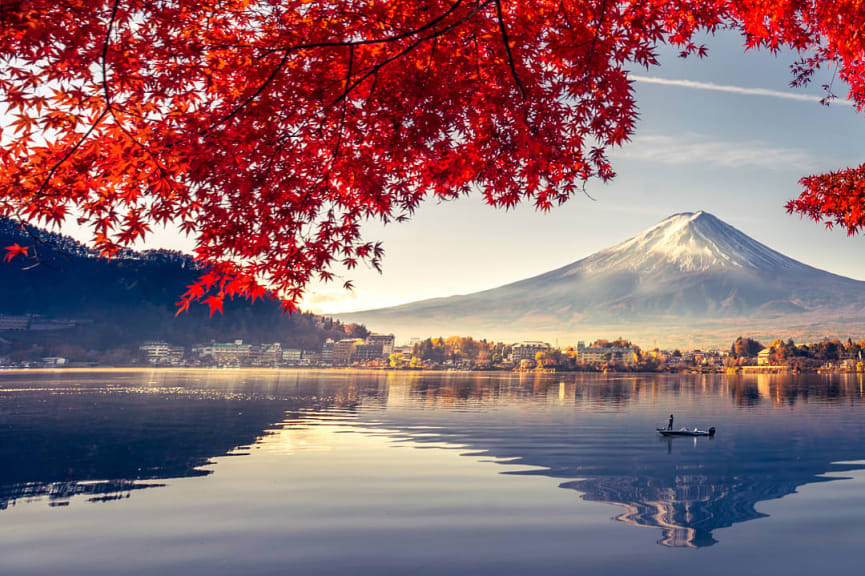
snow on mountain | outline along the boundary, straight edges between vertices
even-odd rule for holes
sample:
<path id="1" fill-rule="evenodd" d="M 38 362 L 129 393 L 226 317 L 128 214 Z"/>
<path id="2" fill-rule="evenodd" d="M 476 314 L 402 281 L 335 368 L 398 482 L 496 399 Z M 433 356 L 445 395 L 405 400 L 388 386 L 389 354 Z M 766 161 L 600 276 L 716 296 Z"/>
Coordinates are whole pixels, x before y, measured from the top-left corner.
<path id="1" fill-rule="evenodd" d="M 710 214 L 700 211 L 695 213 L 685 213 L 673 215 L 645 231 L 611 248 L 604 250 L 581 262 L 585 271 L 619 268 L 628 268 L 649 272 L 659 266 L 673 266 L 683 271 L 699 271 L 713 268 L 794 269 L 806 266 L 777 252 L 754 240 Z"/>
<path id="2" fill-rule="evenodd" d="M 865 283 L 842 277 L 808 266 L 767 247 L 710 214 L 703 212 L 675 214 L 624 242 L 547 273 L 493 289 L 466 295 L 420 301 L 390 308 L 339 315 L 346 320 L 366 322 L 378 330 L 393 330 L 404 335 L 472 334 L 500 338 L 535 338 L 547 335 L 588 335 L 601 329 L 620 330 L 616 334 L 654 333 L 664 337 L 672 330 L 687 331 L 722 325 L 744 331 L 755 325 L 783 331 L 790 329 L 819 331 L 830 325 L 865 325 Z"/>

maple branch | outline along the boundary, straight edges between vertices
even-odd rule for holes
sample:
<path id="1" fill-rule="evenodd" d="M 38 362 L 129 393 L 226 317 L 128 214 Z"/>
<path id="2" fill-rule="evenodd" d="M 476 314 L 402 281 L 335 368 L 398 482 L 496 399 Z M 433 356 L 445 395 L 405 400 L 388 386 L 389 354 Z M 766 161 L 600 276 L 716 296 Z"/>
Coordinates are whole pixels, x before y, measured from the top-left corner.
<path id="1" fill-rule="evenodd" d="M 342 134 L 344 126 L 346 115 L 348 101 L 347 98 L 350 86 L 350 82 L 353 70 L 354 52 L 354 46 L 351 46 L 349 52 L 349 59 L 343 96 L 342 108 L 340 121 L 337 134 L 337 140 L 334 148 L 333 157 L 331 161 L 331 166 L 338 156 L 342 138 Z"/>
<path id="2" fill-rule="evenodd" d="M 138 140 L 135 136 L 121 121 L 117 115 L 118 110 L 114 106 L 112 102 L 108 82 L 108 71 L 107 64 L 108 52 L 110 45 L 110 38 L 116 18 L 119 5 L 119 0 L 115 0 L 113 6 L 111 17 L 108 26 L 103 43 L 101 58 L 102 87 L 106 104 L 106 111 L 110 113 L 117 127 L 123 132 L 126 137 L 148 155 L 163 176 L 168 175 L 169 171 L 162 164 L 157 156 L 146 146 Z M 172 177 L 165 180 L 173 192 L 177 192 Z M 123 114 L 129 115 L 129 111 L 123 110 Z M 144 118 L 134 114 L 130 114 L 137 117 Z"/>
<path id="3" fill-rule="evenodd" d="M 418 35 L 434 27 L 439 23 L 443 21 L 461 5 L 464 0 L 456 0 L 447 11 L 423 25 L 410 31 L 383 38 L 352 41 L 329 41 L 310 43 L 287 47 L 275 48 L 265 52 L 262 56 L 282 51 L 286 52 L 275 68 L 255 91 L 238 105 L 228 114 L 205 129 L 200 134 L 205 134 L 218 126 L 227 122 L 235 116 L 244 108 L 261 95 L 284 67 L 290 55 L 295 51 L 318 48 L 337 47 L 353 47 L 378 44 L 392 43 Z M 492 0 L 487 0 L 470 12 L 470 17 L 476 15 L 482 8 L 487 6 Z M 420 41 L 428 40 L 453 29 L 455 25 L 450 25 L 438 33 L 424 38 Z M 454 23 L 458 26 L 470 18 L 463 18 Z M 403 50 L 399 55 L 400 57 L 412 50 Z M 412 45 L 412 49 L 417 46 L 419 42 Z M 394 60 L 388 59 L 386 63 Z"/>
<path id="4" fill-rule="evenodd" d="M 475 58 L 476 72 L 478 77 L 481 78 L 481 64 L 480 66 L 481 59 L 480 48 L 478 40 L 477 35 L 473 34 L 472 37 L 475 49 Z"/>
<path id="5" fill-rule="evenodd" d="M 298 45 L 298 46 L 274 48 L 264 53 L 265 55 L 271 53 L 279 52 L 284 50 L 288 51 L 313 48 L 326 47 L 361 46 L 395 42 L 415 36 L 435 26 L 446 19 L 452 13 L 462 4 L 463 0 L 458 0 L 450 6 L 450 8 L 440 15 L 423 25 L 412 30 L 391 36 L 377 39 L 369 39 L 353 41 L 328 41 Z M 489 4 L 491 0 L 487 0 L 483 4 L 472 11 L 473 14 L 478 12 L 480 8 L 484 7 Z"/>
<path id="6" fill-rule="evenodd" d="M 147 150 L 125 127 L 116 114 L 116 111 L 112 103 L 111 96 L 108 84 L 108 77 L 107 60 L 110 43 L 110 36 L 112 32 L 119 4 L 119 0 L 115 0 L 113 7 L 111 16 L 103 43 L 100 66 L 102 75 L 101 80 L 102 87 L 106 104 L 106 109 L 111 115 L 117 127 L 129 138 L 140 147 L 146 151 Z"/>
<path id="7" fill-rule="evenodd" d="M 68 160 L 83 143 L 95 129 L 110 110 L 106 107 L 100 114 L 89 128 L 76 143 L 49 171 L 39 188 L 33 194 L 33 196 L 41 196 L 41 194 L 53 176 L 57 169 Z"/>
<path id="8" fill-rule="evenodd" d="M 501 0 L 495 0 L 497 13 L 497 17 L 500 30 L 505 48 L 511 73 L 512 76 L 519 90 L 524 102 L 526 99 L 526 93 L 517 73 L 513 56 L 510 47 L 506 27 L 503 18 Z"/>
<path id="9" fill-rule="evenodd" d="M 231 119 L 263 93 L 267 87 L 277 76 L 287 62 L 292 50 L 288 49 L 285 53 L 277 65 L 255 92 L 254 92 L 242 102 L 233 110 L 227 115 L 212 124 L 207 128 L 198 134 L 204 135 L 216 127 L 227 122 Z"/>
<path id="10" fill-rule="evenodd" d="M 62 165 L 71 158 L 71 157 L 96 128 L 110 110 L 110 100 L 105 82 L 105 60 L 107 52 L 108 40 L 116 16 L 116 12 L 118 8 L 119 0 L 115 0 L 114 6 L 105 39 L 103 43 L 102 58 L 103 87 L 106 95 L 106 107 L 99 115 L 94 122 L 76 143 L 67 152 L 58 162 L 54 164 L 39 187 L 33 194 L 34 197 L 41 197 L 45 189 L 53 176 L 60 167 Z"/>
<path id="11" fill-rule="evenodd" d="M 345 93 L 344 95 L 338 98 L 326 108 L 329 108 L 339 103 L 355 88 L 361 84 L 371 76 L 375 75 L 380 70 L 388 64 L 402 57 L 411 52 L 420 45 L 428 40 L 441 36 L 455 29 L 471 19 L 495 0 L 487 0 L 479 4 L 465 16 L 454 22 L 446 27 L 427 36 L 422 37 L 399 52 L 374 65 L 371 69 L 356 80 Z"/>
<path id="12" fill-rule="evenodd" d="M 436 52 L 437 47 L 438 37 L 434 38 L 431 46 L 429 59 L 425 68 L 424 85 L 426 87 L 426 83 L 429 79 L 430 72 L 432 65 Z"/>
<path id="13" fill-rule="evenodd" d="M 826 93 L 825 97 L 821 99 L 821 104 L 822 104 L 828 107 L 830 105 L 831 101 L 837 98 L 832 91 L 833 86 L 835 80 L 837 76 L 839 66 L 836 64 L 833 68 L 832 76 L 829 82 L 823 86 Z"/>
<path id="14" fill-rule="evenodd" d="M 340 120 L 337 132 L 337 137 L 333 152 L 326 170 L 322 171 L 321 175 L 317 180 L 310 188 L 312 190 L 326 183 L 330 176 L 334 163 L 338 157 L 341 144 L 348 102 L 347 97 L 351 89 L 350 81 L 353 73 L 354 54 L 355 46 L 349 46 L 349 59 L 342 98 L 342 108 Z M 303 239 L 308 243 L 312 231 L 310 230 Z M 280 138 L 278 145 L 281 149 L 284 138 Z M 309 191 L 304 191 L 303 198 L 305 200 Z M 320 132 L 323 127 L 324 119 L 319 128 Z M 310 227 L 314 223 L 310 220 Z M 336 102 L 328 107 L 329 108 L 336 104 Z"/>
<path id="15" fill-rule="evenodd" d="M 563 17 L 567 25 L 571 28 L 574 28 L 567 13 L 567 10 L 564 3 L 564 0 L 559 0 L 559 8 L 560 8 L 559 12 Z"/>
<path id="16" fill-rule="evenodd" d="M 419 39 L 394 55 L 372 66 L 354 82 L 349 85 L 337 99 L 323 107 L 322 112 L 327 111 L 346 100 L 351 92 L 365 81 L 371 77 L 376 81 L 380 70 L 390 63 L 406 55 L 428 40 L 436 38 L 453 30 L 471 19 L 495 0 L 485 0 L 463 17 L 444 28 L 434 33 Z M 329 45 L 354 47 L 365 43 L 369 43 L 373 41 L 361 41 L 356 43 L 350 42 Z M 288 135 L 279 138 L 278 144 L 294 135 Z M 372 89 L 365 105 L 368 105 L 373 95 Z"/>
<path id="17" fill-rule="evenodd" d="M 115 0 L 113 6 L 111 17 L 108 25 L 103 43 L 101 58 L 102 86 L 105 98 L 107 108 L 111 110 L 111 99 L 107 82 L 107 57 L 110 41 L 110 37 L 116 17 L 119 5 L 119 0 Z M 113 111 L 111 116 L 114 116 Z M 115 116 L 115 121 L 117 121 Z"/>
<path id="18" fill-rule="evenodd" d="M 587 76 L 592 58 L 593 58 L 597 40 L 600 34 L 600 30 L 603 23 L 604 18 L 606 14 L 607 0 L 602 0 L 601 8 L 595 28 L 595 30 L 588 53 L 587 52 L 585 66 L 581 77 L 583 82 L 584 82 Z"/>
<path id="19" fill-rule="evenodd" d="M 144 146 L 134 138 L 130 132 L 128 132 L 123 124 L 116 115 L 116 111 L 112 103 L 111 96 L 108 84 L 108 77 L 107 60 L 110 43 L 110 38 L 116 18 L 117 11 L 119 6 L 119 0 L 115 0 L 103 44 L 100 63 L 101 71 L 101 82 L 106 104 L 106 110 L 109 111 L 117 127 L 128 137 L 142 148 L 146 150 Z"/>

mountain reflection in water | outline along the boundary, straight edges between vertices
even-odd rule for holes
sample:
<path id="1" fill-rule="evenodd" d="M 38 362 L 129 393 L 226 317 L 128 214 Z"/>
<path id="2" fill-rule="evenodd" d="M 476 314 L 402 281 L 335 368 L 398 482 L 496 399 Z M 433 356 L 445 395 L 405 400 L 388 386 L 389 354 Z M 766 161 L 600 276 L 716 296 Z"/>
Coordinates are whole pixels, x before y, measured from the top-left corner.
<path id="1" fill-rule="evenodd" d="M 617 504 L 625 508 L 625 512 L 615 519 L 632 525 L 661 528 L 662 534 L 659 544 L 674 547 L 696 547 L 707 546 L 717 543 L 712 534 L 713 530 L 763 516 L 753 508 L 758 502 L 778 498 L 794 491 L 803 479 L 794 477 L 787 482 L 778 477 L 738 474 L 732 477 L 721 475 L 703 466 L 690 473 L 683 469 L 672 475 L 649 476 L 609 475 L 588 480 L 563 483 L 562 487 L 582 491 L 586 499 Z M 673 439 L 665 439 L 670 444 Z"/>
<path id="2" fill-rule="evenodd" d="M 556 378 L 532 377 L 502 381 L 418 377 L 408 393 L 414 405 L 450 409 L 443 415 L 436 410 L 401 414 L 393 409 L 377 415 L 377 425 L 407 431 L 419 424 L 430 426 L 414 441 L 447 442 L 515 464 L 538 467 L 515 474 L 539 474 L 568 480 L 559 486 L 580 491 L 586 500 L 617 504 L 626 510 L 615 519 L 629 524 L 662 529 L 659 544 L 676 547 L 701 547 L 716 544 L 712 531 L 764 516 L 754 508 L 757 503 L 791 494 L 802 484 L 834 480 L 823 474 L 860 467 L 836 462 L 865 459 L 865 394 L 862 375 L 817 376 L 691 377 L 560 375 Z M 716 438 L 660 438 L 653 430 L 672 410 L 680 423 L 718 427 Z M 473 410 L 477 402 L 500 405 L 500 411 Z M 530 410 L 512 410 L 522 404 Z"/>
<path id="3" fill-rule="evenodd" d="M 611 503 L 624 508 L 617 521 L 661 529 L 661 545 L 698 547 L 716 544 L 714 530 L 761 517 L 756 504 L 790 494 L 803 484 L 830 480 L 824 474 L 854 467 L 833 463 L 865 459 L 865 398 L 862 375 L 744 377 L 563 374 L 556 375 L 304 372 L 188 372 L 37 375 L 3 375 L 0 381 L 0 459 L 15 465 L 0 467 L 0 509 L 19 500 L 46 495 L 61 505 L 80 492 L 97 501 L 126 497 L 138 488 L 162 485 L 157 480 L 210 474 L 201 467 L 220 456 L 245 454 L 252 443 L 266 444 L 273 433 L 287 434 L 327 422 L 385 433 L 391 438 L 455 446 L 464 453 L 489 455 L 500 461 L 532 468 L 503 473 L 542 475 L 561 479 L 560 487 L 576 490 L 587 500 Z M 717 426 L 717 437 L 660 439 L 654 431 L 672 411 L 678 425 Z"/>

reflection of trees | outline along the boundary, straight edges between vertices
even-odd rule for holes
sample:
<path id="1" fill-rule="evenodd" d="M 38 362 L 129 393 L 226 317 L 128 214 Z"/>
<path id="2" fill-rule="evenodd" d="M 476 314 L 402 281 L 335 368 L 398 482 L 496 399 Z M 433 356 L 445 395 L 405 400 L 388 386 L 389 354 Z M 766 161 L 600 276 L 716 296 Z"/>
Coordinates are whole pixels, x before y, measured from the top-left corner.
<path id="1" fill-rule="evenodd" d="M 615 380 L 617 381 L 607 382 L 606 385 L 595 388 L 596 395 L 588 396 L 593 397 L 605 405 L 611 407 L 618 408 L 626 406 L 631 399 L 634 393 L 634 381 Z"/>
<path id="2" fill-rule="evenodd" d="M 404 432 L 418 442 L 454 442 L 468 451 L 535 468 L 516 474 L 538 474 L 563 479 L 562 487 L 580 491 L 587 500 L 617 504 L 625 509 L 616 519 L 633 525 L 652 527 L 661 530 L 660 545 L 699 547 L 715 544 L 714 530 L 763 516 L 754 507 L 760 502 L 789 495 L 803 484 L 828 480 L 820 475 L 838 468 L 832 462 L 861 459 L 865 445 L 862 420 L 844 408 L 862 401 L 861 378 L 836 377 L 825 383 L 823 376 L 695 377 L 641 376 L 610 378 L 604 376 L 558 375 L 539 379 L 522 375 L 516 379 L 508 376 L 488 381 L 486 395 L 497 397 L 497 405 L 510 407 L 540 401 L 560 403 L 559 419 L 527 417 L 509 420 L 506 425 L 494 409 L 460 418 L 459 412 L 435 412 L 424 422 L 435 425 L 435 433 L 412 437 L 411 427 L 419 421 L 416 413 L 410 423 L 402 421 L 399 414 L 383 414 L 379 424 Z M 728 421 L 717 438 L 659 440 L 653 435 L 654 419 L 643 407 L 629 408 L 629 404 L 652 407 L 674 405 L 680 401 L 689 406 L 710 407 Z M 789 410 L 773 411 L 772 403 L 785 405 L 791 400 L 827 404 L 837 413 L 838 428 L 826 429 L 825 419 L 791 416 Z M 444 383 L 431 380 L 413 384 L 413 393 L 427 398 L 452 397 L 458 389 L 463 399 L 473 386 L 471 375 Z M 606 412 L 619 413 L 615 418 L 598 415 Z"/>
<path id="3" fill-rule="evenodd" d="M 0 462 L 15 462 L 14 466 L 0 466 L 0 505 L 17 498 L 46 495 L 52 498 L 103 489 L 107 492 L 147 487 L 153 484 L 135 484 L 142 480 L 203 475 L 210 471 L 200 469 L 213 458 L 231 452 L 236 446 L 250 444 L 272 423 L 280 421 L 289 404 L 285 402 L 212 397 L 170 393 L 79 393 L 56 395 L 35 392 L 10 395 L 0 414 L 0 423 L 6 432 L 0 447 Z M 101 488 L 81 482 L 99 481 Z"/>
<path id="4" fill-rule="evenodd" d="M 609 410 L 623 409 L 633 402 L 653 397 L 660 393 L 673 396 L 718 393 L 728 394 L 737 407 L 755 407 L 764 401 L 792 405 L 798 402 L 820 401 L 828 403 L 865 401 L 865 374 L 809 375 L 792 376 L 788 375 L 704 376 L 699 377 L 636 375 L 631 376 L 576 373 L 549 375 L 529 372 L 514 374 L 499 374 L 494 377 L 483 373 L 462 374 L 442 373 L 407 373 L 399 384 L 410 386 L 410 396 L 431 405 L 500 400 L 554 398 L 595 403 Z"/>
<path id="5" fill-rule="evenodd" d="M 852 402 L 856 403 L 865 401 L 865 374 L 859 373 L 843 374 L 772 375 L 765 374 L 731 378 L 730 390 L 735 403 L 740 406 L 753 406 L 765 399 L 776 405 L 787 405 L 792 406 L 800 402 L 808 403 L 813 402 L 832 404 Z"/>
<path id="6" fill-rule="evenodd" d="M 737 406 L 746 407 L 751 407 L 760 403 L 761 399 L 759 388 L 756 382 L 750 381 L 740 381 L 731 386 L 731 393 L 734 401 Z"/>
<path id="7" fill-rule="evenodd" d="M 35 498 L 48 497 L 50 506 L 60 506 L 67 505 L 73 496 L 86 495 L 89 502 L 102 502 L 116 500 L 130 497 L 132 491 L 153 487 L 161 487 L 165 484 L 149 482 L 140 482 L 125 480 L 117 480 L 101 482 L 57 482 L 53 483 L 35 482 L 5 486 L 0 486 L 0 511 L 15 505 L 17 500 L 27 500 Z"/>
<path id="8" fill-rule="evenodd" d="M 81 493 L 99 501 L 123 496 L 135 490 L 160 485 L 147 480 L 207 475 L 211 471 L 201 468 L 214 458 L 231 453 L 236 447 L 251 444 L 273 424 L 282 421 L 287 410 L 315 407 L 325 409 L 333 405 L 358 406 L 358 392 L 350 386 L 322 391 L 316 383 L 302 383 L 265 377 L 259 381 L 243 372 L 207 373 L 138 372 L 106 377 L 97 384 L 76 373 L 63 374 L 62 380 L 44 382 L 40 387 L 4 394 L 0 409 L 0 430 L 4 431 L 0 448 L 0 461 L 15 465 L 0 465 L 0 510 L 22 498 L 48 497 L 55 505 Z"/>
<path id="9" fill-rule="evenodd" d="M 511 388 L 507 380 L 515 378 L 511 375 L 507 375 L 502 379 L 506 382 L 491 381 L 488 374 L 422 373 L 412 373 L 407 376 L 409 380 L 409 398 L 413 401 L 420 401 L 421 405 L 449 405 L 471 401 L 475 403 L 493 400 L 499 397 L 503 391 Z"/>
<path id="10" fill-rule="evenodd" d="M 162 485 L 147 480 L 208 475 L 212 471 L 201 468 L 238 447 L 250 445 L 289 414 L 338 408 L 345 413 L 355 413 L 359 406 L 385 406 L 388 396 L 388 374 L 326 373 L 264 370 L 188 371 L 155 370 L 130 372 L 41 374 L 15 375 L 3 381 L 23 390 L 5 394 L 0 407 L 0 462 L 15 462 L 15 466 L 0 466 L 0 511 L 21 498 L 47 497 L 55 505 L 67 502 L 74 495 L 89 495 L 91 501 L 121 498 L 139 489 Z"/>
<path id="11" fill-rule="evenodd" d="M 587 376 L 583 373 L 551 375 L 538 372 L 498 373 L 500 374 L 478 373 L 410 373 L 406 374 L 410 388 L 410 398 L 431 405 L 445 405 L 468 402 L 477 403 L 493 400 L 505 400 L 512 401 L 525 400 L 578 398 L 599 403 L 609 408 L 625 407 L 635 396 L 641 394 L 646 383 L 635 377 L 624 377 L 610 378 L 597 374 Z"/>

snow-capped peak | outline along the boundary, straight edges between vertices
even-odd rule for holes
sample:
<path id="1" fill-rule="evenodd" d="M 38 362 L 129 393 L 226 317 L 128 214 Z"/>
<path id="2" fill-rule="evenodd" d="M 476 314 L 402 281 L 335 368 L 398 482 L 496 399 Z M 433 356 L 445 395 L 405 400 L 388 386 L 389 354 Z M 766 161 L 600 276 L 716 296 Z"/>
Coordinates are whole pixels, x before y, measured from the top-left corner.
<path id="1" fill-rule="evenodd" d="M 680 213 L 669 217 L 641 233 L 617 245 L 596 254 L 583 261 L 584 269 L 613 268 L 617 269 L 648 270 L 664 267 L 673 267 L 683 271 L 696 271 L 712 269 L 749 269 L 762 270 L 783 268 L 787 269 L 805 266 L 756 241 L 707 212 L 699 211 L 692 213 Z"/>

